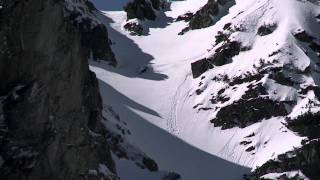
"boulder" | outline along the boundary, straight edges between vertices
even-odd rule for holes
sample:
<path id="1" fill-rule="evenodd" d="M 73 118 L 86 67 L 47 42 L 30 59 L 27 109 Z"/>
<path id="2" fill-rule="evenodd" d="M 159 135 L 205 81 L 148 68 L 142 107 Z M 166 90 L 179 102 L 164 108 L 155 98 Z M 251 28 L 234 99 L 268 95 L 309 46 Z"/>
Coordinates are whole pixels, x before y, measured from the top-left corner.
<path id="1" fill-rule="evenodd" d="M 130 33 L 130 35 L 135 35 L 139 36 L 143 35 L 144 31 L 144 29 L 142 25 L 140 24 L 139 20 L 134 20 L 134 19 L 132 20 L 128 20 L 130 21 L 126 22 L 124 26 L 123 26 L 125 30 L 129 31 Z"/>

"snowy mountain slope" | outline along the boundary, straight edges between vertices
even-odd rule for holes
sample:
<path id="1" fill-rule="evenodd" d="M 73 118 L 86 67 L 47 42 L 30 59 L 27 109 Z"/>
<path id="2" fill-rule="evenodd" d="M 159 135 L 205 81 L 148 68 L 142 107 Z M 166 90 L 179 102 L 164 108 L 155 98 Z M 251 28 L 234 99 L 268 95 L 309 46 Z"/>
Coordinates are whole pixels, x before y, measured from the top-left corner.
<path id="1" fill-rule="evenodd" d="M 226 25 L 217 33 L 215 46 L 209 51 L 205 58 L 197 62 L 209 63 L 209 69 L 213 68 L 196 81 L 201 84 L 195 93 L 200 94 L 197 100 L 197 109 L 206 108 L 211 108 L 211 121 L 215 126 L 227 129 L 241 127 L 241 132 L 255 125 L 249 125 L 261 121 L 271 125 L 268 129 L 266 124 L 260 126 L 261 130 L 266 129 L 266 137 L 258 132 L 259 139 L 242 141 L 242 144 L 246 144 L 247 151 L 252 154 L 256 162 L 252 165 L 257 165 L 276 154 L 300 145 L 301 138 L 296 136 L 280 124 L 286 124 L 286 117 L 295 117 L 309 111 L 315 112 L 319 111 L 317 92 L 317 87 L 319 83 L 318 50 L 309 44 L 317 44 L 317 31 L 320 27 L 315 18 L 319 10 L 319 6 L 308 1 L 251 1 L 246 1 L 246 3 L 242 2 L 241 6 L 247 7 L 246 11 L 236 10 L 237 4 L 231 11 L 230 16 L 226 16 L 223 21 Z M 300 36 L 314 36 L 314 40 L 307 42 Z M 285 139 L 289 139 L 279 147 L 279 140 L 283 141 Z M 285 11 L 287 6 L 291 6 L 292 11 Z M 197 72 L 197 66 L 193 72 Z M 234 48 L 234 44 L 239 47 Z M 307 87 L 315 87 L 310 89 Z"/>
<path id="2" fill-rule="evenodd" d="M 224 26 L 217 34 L 215 46 L 210 50 L 204 59 L 193 63 L 193 75 L 197 77 L 206 71 L 201 78 L 196 94 L 205 94 L 197 108 L 212 109 L 211 122 L 217 127 L 224 129 L 230 129 L 240 127 L 243 131 L 257 122 L 279 123 L 269 127 L 265 125 L 260 126 L 268 131 L 257 140 L 244 140 L 239 143 L 245 147 L 247 152 L 255 156 L 256 165 L 260 165 L 269 158 L 275 158 L 274 162 L 270 161 L 255 171 L 255 179 L 271 172 L 283 177 L 290 176 L 285 172 L 303 172 L 302 179 L 305 175 L 313 180 L 318 176 L 319 164 L 317 164 L 319 144 L 315 141 L 319 136 L 312 133 L 318 126 L 319 99 L 319 36 L 318 31 L 320 27 L 316 17 L 319 13 L 319 3 L 310 1 L 261 1 L 250 4 L 249 8 L 226 22 Z M 272 157 L 293 145 L 300 148 L 281 155 Z M 301 146 L 297 135 L 307 138 Z M 205 107 L 201 106 L 208 96 L 212 97 L 209 103 L 205 103 Z M 288 6 L 293 11 L 285 11 Z M 311 157 L 310 152 L 315 152 Z M 208 89 L 211 94 L 207 95 Z M 296 135 L 291 134 L 294 130 Z M 281 141 L 281 149 L 279 147 Z"/>
<path id="3" fill-rule="evenodd" d="M 154 113 L 152 110 L 129 99 L 124 95 L 105 83 L 105 80 L 100 82 L 101 90 L 106 94 L 110 94 L 104 96 L 104 100 L 109 103 L 117 112 L 121 112 L 120 118 L 128 123 L 127 128 L 131 130 L 131 135 L 127 137 L 129 141 L 134 143 L 134 145 L 142 150 L 157 162 L 160 170 L 171 171 L 176 172 L 182 176 L 182 179 L 211 179 L 213 174 L 218 179 L 238 179 L 245 173 L 249 171 L 249 169 L 240 166 L 211 155 L 191 146 L 148 122 L 138 114 L 136 109 L 140 109 L 145 112 Z M 119 160 L 116 164 L 119 176 L 126 180 L 132 177 L 138 177 L 142 179 L 148 172 L 146 171 L 142 172 L 137 170 L 136 165 L 131 165 L 132 172 L 128 172 L 128 166 L 122 164 L 127 161 Z M 92 68 L 97 71 L 99 76 L 105 75 L 108 73 L 103 69 Z M 229 169 L 233 169 L 231 173 L 226 173 Z M 117 102 L 123 102 L 121 104 Z"/>
<path id="4" fill-rule="evenodd" d="M 132 133 L 128 138 L 132 142 L 153 158 L 157 162 L 161 169 L 173 170 L 183 176 L 183 179 L 210 179 L 213 170 L 217 178 L 236 179 L 249 170 L 239 166 L 208 154 L 189 145 L 177 139 L 173 136 L 153 125 L 148 123 L 140 114 L 144 112 L 146 116 L 154 118 L 159 118 L 159 122 L 163 121 L 165 127 L 167 122 L 162 120 L 158 113 L 138 102 L 132 100 L 127 96 L 113 87 L 114 83 L 117 84 L 127 91 L 126 93 L 137 93 L 145 88 L 146 90 L 150 91 L 147 86 L 150 85 L 142 86 L 145 81 L 148 83 L 161 83 L 161 79 L 168 78 L 162 74 L 155 73 L 149 68 L 145 74 L 140 74 L 140 70 L 148 64 L 147 59 L 142 59 L 144 57 L 148 57 L 129 39 L 126 36 L 111 28 L 109 31 L 110 35 L 113 39 L 114 43 L 113 47 L 118 46 L 120 49 L 114 48 L 113 50 L 118 56 L 116 57 L 119 62 L 119 68 L 112 68 L 101 63 L 91 62 L 91 69 L 96 72 L 101 81 L 100 85 L 102 94 L 105 101 L 119 114 L 121 119 L 128 123 L 128 128 Z M 234 173 L 228 174 L 218 169 L 218 165 L 223 169 L 235 169 Z M 125 18 L 125 14 L 116 12 L 115 17 Z M 133 79 L 141 81 L 139 87 L 137 83 L 127 81 Z M 128 171 L 124 170 L 124 178 L 132 176 L 132 174 L 127 175 Z M 131 61 L 132 58 L 140 59 L 142 60 L 138 62 Z M 145 79 L 139 79 L 135 76 L 140 76 Z M 127 53 L 121 53 L 125 48 Z M 161 84 L 158 85 L 157 87 L 161 88 Z M 137 84 L 136 87 L 131 85 Z M 185 164 L 182 167 L 181 163 Z M 141 88 L 140 90 L 134 88 Z M 119 16 L 121 14 L 124 16 Z"/>
<path id="5" fill-rule="evenodd" d="M 209 179 L 214 174 L 224 179 L 228 179 L 225 172 L 218 169 L 204 169 L 211 164 L 215 166 L 217 162 L 213 156 L 205 163 L 200 163 L 203 159 L 197 159 L 195 150 L 190 147 L 183 153 L 169 151 L 162 146 L 182 148 L 187 145 L 178 142 L 155 128 L 148 129 L 142 126 L 153 127 L 148 122 L 167 131 L 197 148 L 235 163 L 249 167 L 255 167 L 296 147 L 301 147 L 301 140 L 305 139 L 286 126 L 288 118 L 294 118 L 309 111 L 314 113 L 319 111 L 317 92 L 319 81 L 318 67 L 319 43 L 319 18 L 320 10 L 317 1 L 278 0 L 237 0 L 224 17 L 208 28 L 189 31 L 181 36 L 177 34 L 189 24 L 182 21 L 176 22 L 172 20 L 188 12 L 196 13 L 208 1 L 202 0 L 172 1 L 171 9 L 155 21 L 143 21 L 150 28 L 147 36 L 132 36 L 122 27 L 126 22 L 126 13 L 122 11 L 105 11 L 100 18 L 104 18 L 113 42 L 112 48 L 119 63 L 117 68 L 108 67 L 102 63 L 91 62 L 91 67 L 101 81 L 101 90 L 105 99 L 116 111 L 124 113 L 122 118 L 135 133 L 127 138 L 143 149 L 159 163 L 160 167 L 169 167 L 181 174 L 184 179 L 195 179 L 201 174 L 202 179 Z M 198 166 L 189 165 L 193 162 L 200 162 Z M 190 174 L 190 168 L 196 175 Z M 234 172 L 238 174 L 246 170 Z M 186 158 L 188 163 L 183 163 Z M 190 67 L 192 62 L 192 72 Z"/>
<path id="6" fill-rule="evenodd" d="M 159 170 L 159 166 L 156 162 L 143 152 L 143 150 L 134 145 L 127 139 L 130 134 L 135 132 L 129 129 L 126 122 L 122 120 L 120 116 L 114 111 L 112 107 L 108 105 L 104 105 L 103 112 L 104 117 L 102 121 L 104 126 L 107 130 L 107 134 L 106 136 L 107 142 L 111 149 L 117 173 L 118 178 L 123 179 L 143 179 L 166 180 L 177 180 L 182 177 L 178 174 L 173 172 L 169 169 L 163 170 Z M 101 136 L 98 134 L 94 134 L 94 136 Z M 103 171 L 100 169 L 104 167 L 99 167 L 99 171 Z M 107 172 L 106 174 L 111 174 Z"/>

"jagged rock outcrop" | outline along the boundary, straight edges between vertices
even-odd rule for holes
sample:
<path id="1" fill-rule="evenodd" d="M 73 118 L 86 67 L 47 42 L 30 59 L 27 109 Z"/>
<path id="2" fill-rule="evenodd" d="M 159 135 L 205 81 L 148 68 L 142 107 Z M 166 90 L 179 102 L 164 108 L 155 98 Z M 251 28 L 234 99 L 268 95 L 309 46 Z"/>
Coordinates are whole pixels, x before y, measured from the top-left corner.
<path id="1" fill-rule="evenodd" d="M 0 179 L 52 179 L 56 180 L 63 179 L 117 179 L 115 167 L 110 153 L 110 149 L 103 138 L 91 135 L 95 133 L 104 134 L 104 130 L 100 124 L 102 104 L 98 88 L 98 83 L 94 73 L 89 71 L 87 58 L 92 50 L 95 57 L 100 58 L 106 57 L 111 58 L 112 54 L 106 46 L 102 47 L 104 51 L 95 50 L 96 44 L 85 35 L 90 36 L 101 30 L 86 28 L 81 24 L 79 29 L 72 23 L 67 21 L 68 17 L 65 13 L 65 2 L 61 0 L 5 0 L 1 9 L 0 50 L 0 94 L 1 98 L 0 113 Z"/>
<path id="2" fill-rule="evenodd" d="M 131 2 L 129 2 L 124 8 L 124 9 L 127 13 L 127 20 L 136 18 L 140 20 L 155 20 L 156 18 L 156 11 L 165 10 L 169 8 L 170 4 L 167 0 L 135 0 Z"/>
<path id="3" fill-rule="evenodd" d="M 189 22 L 192 18 L 193 17 L 193 13 L 191 12 L 187 12 L 187 13 L 180 15 L 175 19 L 176 22 L 181 21 Z"/>
<path id="4" fill-rule="evenodd" d="M 170 2 L 167 0 L 133 0 L 135 1 L 130 1 L 124 6 L 124 10 L 127 14 L 127 22 L 124 24 L 123 28 L 128 31 L 131 35 L 137 35 L 139 36 L 148 34 L 149 28 L 149 27 L 142 22 L 146 20 L 150 20 L 154 21 L 162 10 L 163 11 L 168 10 L 170 7 Z"/>
<path id="5" fill-rule="evenodd" d="M 227 10 L 233 5 L 234 5 L 234 1 L 232 0 L 208 0 L 207 4 L 205 5 L 199 10 L 191 16 L 188 13 L 188 17 L 187 20 L 189 21 L 189 25 L 180 32 L 179 35 L 183 35 L 185 33 L 190 30 L 205 28 L 214 25 L 220 18 L 221 17 L 225 15 Z"/>
<path id="6" fill-rule="evenodd" d="M 290 179 L 286 173 L 287 172 L 302 172 L 303 176 L 297 174 L 294 179 L 305 179 L 305 176 L 311 179 L 317 179 L 320 175 L 320 144 L 319 140 L 320 136 L 319 129 L 319 121 L 320 113 L 307 112 L 306 114 L 298 116 L 298 117 L 293 119 L 287 118 L 287 127 L 303 136 L 308 137 L 302 143 L 302 147 L 293 150 L 280 155 L 275 159 L 270 160 L 267 162 L 250 174 L 245 176 L 245 179 L 264 179 L 260 178 L 267 175 L 271 173 L 278 173 L 282 179 Z"/>
<path id="7" fill-rule="evenodd" d="M 155 20 L 156 16 L 154 11 L 150 2 L 145 0 L 136 0 L 132 2 L 129 2 L 124 8 L 124 9 L 127 13 L 127 19 L 133 19 L 135 18 L 143 20 L 145 19 L 150 20 Z"/>
<path id="8" fill-rule="evenodd" d="M 117 63 L 114 55 L 110 47 L 111 42 L 108 38 L 108 33 L 106 28 L 95 15 L 99 12 L 91 2 L 86 0 L 78 0 L 74 1 L 70 0 L 65 0 L 64 15 L 66 20 L 74 26 L 80 31 L 81 35 L 81 45 L 87 49 L 88 58 L 92 58 L 94 60 L 102 60 L 106 61 L 115 66 Z"/>
<path id="9" fill-rule="evenodd" d="M 143 35 L 144 31 L 144 28 L 140 21 L 141 20 L 133 19 L 131 20 L 130 20 L 123 26 L 125 30 L 126 29 L 129 33 L 130 31 L 130 35 L 136 35 L 140 36 Z"/>
<path id="10" fill-rule="evenodd" d="M 191 29 L 198 29 L 208 27 L 212 25 L 213 25 L 214 22 L 212 17 L 217 16 L 219 12 L 219 6 L 221 6 L 225 5 L 227 1 L 225 0 L 208 0 L 208 3 L 204 6 L 198 11 L 195 14 L 192 19 L 191 19 L 189 24 Z"/>
<path id="11" fill-rule="evenodd" d="M 239 54 L 241 50 L 242 50 L 246 49 L 241 46 L 241 43 L 235 41 L 231 41 L 227 40 L 223 45 L 215 50 L 216 53 L 210 57 L 202 59 L 192 63 L 191 66 L 193 77 L 196 78 L 200 76 L 205 72 L 215 66 L 221 66 L 226 64 L 231 61 L 232 57 Z"/>

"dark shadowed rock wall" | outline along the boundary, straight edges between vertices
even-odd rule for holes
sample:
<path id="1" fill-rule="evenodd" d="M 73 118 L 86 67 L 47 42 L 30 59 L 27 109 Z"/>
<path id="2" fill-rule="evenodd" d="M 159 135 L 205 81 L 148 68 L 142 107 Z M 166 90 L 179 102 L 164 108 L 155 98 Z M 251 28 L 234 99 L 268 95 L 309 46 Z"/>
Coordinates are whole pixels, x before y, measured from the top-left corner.
<path id="1" fill-rule="evenodd" d="M 94 73 L 89 71 L 87 59 L 89 50 L 92 46 L 86 47 L 83 42 L 83 32 L 71 23 L 67 22 L 64 14 L 65 2 L 61 0 L 4 0 L 0 12 L 0 126 L 0 179 L 28 179 L 32 180 L 43 179 L 49 180 L 72 179 L 109 179 L 115 172 L 114 164 L 111 158 L 109 147 L 95 133 L 104 134 L 103 130 L 99 128 L 102 104 L 98 88 L 98 83 Z M 110 170 L 109 175 L 99 171 L 99 167 L 106 167 Z M 113 53 L 109 52 L 111 58 Z"/>

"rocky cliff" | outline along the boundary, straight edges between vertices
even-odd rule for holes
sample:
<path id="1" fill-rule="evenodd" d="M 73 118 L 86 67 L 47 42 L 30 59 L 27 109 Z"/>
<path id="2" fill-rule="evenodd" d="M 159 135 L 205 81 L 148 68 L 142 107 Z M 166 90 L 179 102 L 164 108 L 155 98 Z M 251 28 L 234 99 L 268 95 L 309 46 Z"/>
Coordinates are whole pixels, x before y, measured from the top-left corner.
<path id="1" fill-rule="evenodd" d="M 189 22 L 188 26 L 182 30 L 178 35 L 182 35 L 188 31 L 197 29 L 206 28 L 213 25 L 218 21 L 219 21 L 221 17 L 225 16 L 228 12 L 229 8 L 233 6 L 236 2 L 233 0 L 208 0 L 208 2 L 200 9 L 196 12 L 194 14 L 189 12 L 177 18 L 178 20 L 182 18 L 182 19 L 187 21 L 188 22 Z M 183 17 L 187 17 L 188 18 L 183 18 Z"/>
<path id="2" fill-rule="evenodd" d="M 93 55 L 97 59 L 105 58 L 114 64 L 113 56 L 107 42 L 99 49 L 95 48 L 97 42 L 85 37 L 105 29 L 97 27 L 89 28 L 84 26 L 92 24 L 88 21 L 82 25 L 76 25 L 70 20 L 80 17 L 75 13 L 71 19 L 66 12 L 77 12 L 74 5 L 71 10 L 66 8 L 66 2 L 59 0 L 5 0 L 0 11 L 0 37 L 1 41 L 0 48 L 0 137 L 0 179 L 92 179 L 111 179 L 116 178 L 114 165 L 108 145 L 93 133 L 105 134 L 100 123 L 102 105 L 95 74 L 89 71 L 87 57 Z M 79 0 L 78 5 L 89 6 Z"/>
<path id="3" fill-rule="evenodd" d="M 126 12 L 127 16 L 127 21 L 123 27 L 128 31 L 130 32 L 130 35 L 137 35 L 139 36 L 148 34 L 149 28 L 148 26 L 144 25 L 144 21 L 151 20 L 151 21 L 155 21 L 159 15 L 164 16 L 166 15 L 160 13 L 162 13 L 162 11 L 168 10 L 170 7 L 170 1 L 166 0 L 136 0 L 132 1 L 129 1 L 124 7 L 124 11 Z"/>
<path id="4" fill-rule="evenodd" d="M 169 8 L 170 4 L 167 0 L 135 0 L 131 2 L 128 2 L 124 9 L 127 13 L 127 19 L 132 19 L 136 18 L 142 20 L 146 20 L 144 19 L 151 20 L 155 20 L 157 16 L 156 13 L 156 11 L 165 10 Z"/>

